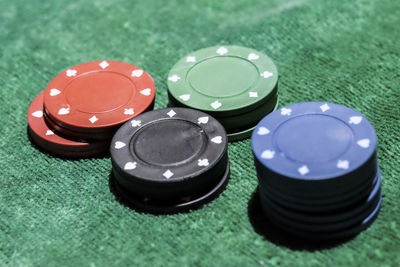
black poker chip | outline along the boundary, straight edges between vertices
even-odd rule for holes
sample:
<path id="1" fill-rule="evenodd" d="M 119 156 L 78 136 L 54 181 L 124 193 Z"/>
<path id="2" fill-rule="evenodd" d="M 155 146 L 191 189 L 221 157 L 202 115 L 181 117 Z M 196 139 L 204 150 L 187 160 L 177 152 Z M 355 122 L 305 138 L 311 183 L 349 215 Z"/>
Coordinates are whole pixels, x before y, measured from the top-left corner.
<path id="1" fill-rule="evenodd" d="M 223 126 L 215 119 L 209 115 L 200 111 L 183 108 L 167 108 L 144 113 L 126 123 L 117 131 L 112 140 L 110 150 L 116 189 L 125 200 L 142 210 L 157 213 L 172 213 L 190 209 L 200 206 L 210 200 L 216 195 L 222 191 L 229 178 L 229 167 L 227 149 L 227 137 Z"/>

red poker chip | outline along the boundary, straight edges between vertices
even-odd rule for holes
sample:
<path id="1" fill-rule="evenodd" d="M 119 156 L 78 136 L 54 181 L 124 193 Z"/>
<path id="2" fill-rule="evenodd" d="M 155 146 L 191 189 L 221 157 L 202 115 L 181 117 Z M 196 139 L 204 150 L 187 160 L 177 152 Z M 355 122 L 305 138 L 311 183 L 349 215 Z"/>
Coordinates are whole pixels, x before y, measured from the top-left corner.
<path id="1" fill-rule="evenodd" d="M 65 138 L 59 135 L 46 124 L 43 113 L 43 100 L 44 92 L 42 92 L 32 101 L 27 113 L 29 134 L 36 145 L 42 149 L 55 155 L 65 157 L 87 157 L 99 155 L 104 153 L 108 150 L 109 142 L 91 142 L 90 143 L 71 140 Z"/>
<path id="2" fill-rule="evenodd" d="M 127 63 L 114 61 L 95 61 L 77 65 L 66 70 L 57 75 L 49 84 L 44 92 L 44 106 L 46 113 L 52 121 L 80 137 L 90 139 L 100 139 L 109 138 L 112 134 L 120 125 L 147 110 L 152 108 L 155 95 L 155 87 L 154 82 L 150 75 L 141 69 L 133 65 Z"/>

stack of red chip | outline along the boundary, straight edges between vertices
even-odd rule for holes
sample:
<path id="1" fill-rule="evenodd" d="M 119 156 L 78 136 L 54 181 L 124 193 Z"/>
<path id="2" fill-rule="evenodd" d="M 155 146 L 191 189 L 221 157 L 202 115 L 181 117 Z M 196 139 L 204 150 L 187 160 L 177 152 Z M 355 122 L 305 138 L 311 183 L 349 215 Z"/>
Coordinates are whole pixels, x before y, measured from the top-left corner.
<path id="1" fill-rule="evenodd" d="M 58 74 L 49 84 L 46 89 L 33 100 L 28 111 L 28 129 L 32 140 L 42 149 L 55 155 L 65 157 L 89 157 L 103 154 L 108 151 L 111 138 L 117 129 L 125 122 L 148 110 L 153 109 L 155 94 L 155 85 L 150 75 L 136 66 L 126 63 L 114 61 L 94 61 L 72 67 Z"/>

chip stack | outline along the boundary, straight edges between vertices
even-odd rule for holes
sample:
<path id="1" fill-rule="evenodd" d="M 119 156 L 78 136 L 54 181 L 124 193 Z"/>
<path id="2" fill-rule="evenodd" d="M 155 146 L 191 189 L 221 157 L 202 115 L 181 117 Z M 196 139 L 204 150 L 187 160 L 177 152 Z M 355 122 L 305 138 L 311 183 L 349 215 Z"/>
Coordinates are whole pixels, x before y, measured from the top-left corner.
<path id="1" fill-rule="evenodd" d="M 278 71 L 272 60 L 264 54 L 249 48 L 237 46 L 218 46 L 198 50 L 182 58 L 170 71 L 168 78 L 168 84 L 169 106 L 187 107 L 203 111 L 216 118 L 225 128 L 228 134 L 229 142 L 249 137 L 255 126 L 264 116 L 276 109 L 278 102 Z"/>
<path id="2" fill-rule="evenodd" d="M 124 124 L 116 133 L 112 141 L 110 150 L 113 169 L 113 183 L 117 192 L 124 200 L 135 208 L 152 213 L 172 213 L 190 210 L 200 206 L 214 198 L 223 190 L 229 179 L 229 164 L 227 150 L 227 137 L 224 128 L 218 121 L 207 114 L 196 110 L 177 107 L 157 110 L 144 113 Z"/>
<path id="3" fill-rule="evenodd" d="M 332 103 L 316 102 L 305 102 L 287 106 L 273 112 L 260 121 L 252 135 L 252 146 L 259 183 L 259 195 L 263 210 L 270 221 L 286 231 L 303 238 L 321 240 L 341 239 L 353 236 L 365 229 L 374 221 L 379 212 L 382 200 L 381 193 L 381 177 L 377 160 L 377 141 L 374 129 L 367 119 L 358 112 L 344 106 Z"/>
<path id="4" fill-rule="evenodd" d="M 72 67 L 60 73 L 50 82 L 46 89 L 33 100 L 28 111 L 28 130 L 31 138 L 40 148 L 57 156 L 73 158 L 91 157 L 103 154 L 108 151 L 111 138 L 117 129 L 124 123 L 142 113 L 153 108 L 155 93 L 155 87 L 152 77 L 141 69 L 131 64 L 114 61 L 94 61 Z"/>

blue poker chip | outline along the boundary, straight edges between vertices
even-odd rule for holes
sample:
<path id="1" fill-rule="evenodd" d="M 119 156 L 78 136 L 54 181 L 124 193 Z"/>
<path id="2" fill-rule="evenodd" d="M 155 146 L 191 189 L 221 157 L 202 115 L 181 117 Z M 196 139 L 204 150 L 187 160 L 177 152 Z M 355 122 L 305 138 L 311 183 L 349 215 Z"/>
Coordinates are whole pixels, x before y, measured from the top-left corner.
<path id="1" fill-rule="evenodd" d="M 301 181 L 327 180 L 345 175 L 354 172 L 364 164 L 376 152 L 377 140 L 374 128 L 364 116 L 355 110 L 338 104 L 322 102 L 304 102 L 287 106 L 277 110 L 264 117 L 258 124 L 252 135 L 252 147 L 255 157 L 266 169 L 280 176 Z"/>

